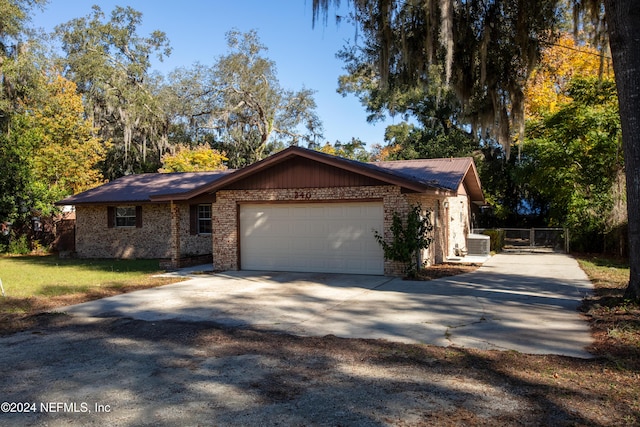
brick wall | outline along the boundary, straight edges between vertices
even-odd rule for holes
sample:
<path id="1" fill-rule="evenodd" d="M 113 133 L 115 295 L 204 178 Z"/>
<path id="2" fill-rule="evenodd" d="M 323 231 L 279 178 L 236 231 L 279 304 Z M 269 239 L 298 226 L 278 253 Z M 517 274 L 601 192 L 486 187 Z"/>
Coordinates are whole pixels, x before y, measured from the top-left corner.
<path id="1" fill-rule="evenodd" d="M 384 212 L 384 233 L 386 240 L 391 238 L 390 229 L 394 211 L 407 213 L 408 209 L 407 196 L 401 193 L 399 188 L 394 186 L 365 186 L 357 187 L 312 188 L 296 189 L 254 190 L 229 190 L 217 192 L 212 211 L 213 221 L 213 255 L 215 268 L 225 270 L 238 270 L 238 203 L 247 202 L 293 201 L 308 202 L 330 200 L 342 201 L 373 200 L 382 200 Z M 385 260 L 384 272 L 388 275 L 398 275 L 404 273 L 404 267 Z M 305 195 L 303 199 L 299 199 L 301 194 Z"/>
<path id="2" fill-rule="evenodd" d="M 158 258 L 174 260 L 213 253 L 213 262 L 216 269 L 238 270 L 238 202 L 349 200 L 382 200 L 384 211 L 384 235 L 386 240 L 391 241 L 390 229 L 394 211 L 407 214 L 410 205 L 419 203 L 425 211 L 431 211 L 434 227 L 434 241 L 429 249 L 422 254 L 422 260 L 427 265 L 444 262 L 448 256 L 453 256 L 455 244 L 462 248 L 466 247 L 466 236 L 469 231 L 469 213 L 468 198 L 464 195 L 444 198 L 440 196 L 421 194 L 402 194 L 399 188 L 392 186 L 368 186 L 313 189 L 247 190 L 221 191 L 217 193 L 217 202 L 212 205 L 213 235 L 190 235 L 189 206 L 185 204 L 174 205 L 174 217 L 178 222 L 178 227 L 174 231 L 170 204 L 145 204 L 142 208 L 142 228 L 107 228 L 107 206 L 76 206 L 76 251 L 78 256 L 85 258 Z M 385 260 L 384 271 L 386 275 L 403 275 L 407 266 Z M 177 247 L 173 239 L 176 234 L 179 238 Z M 305 195 L 305 200 L 298 199 L 301 193 Z M 444 201 L 448 201 L 448 208 L 444 209 Z"/>
<path id="3" fill-rule="evenodd" d="M 176 247 L 173 243 L 173 236 L 170 204 L 143 204 L 142 209 L 142 227 L 109 228 L 107 222 L 107 206 L 76 206 L 76 254 L 82 258 L 161 258 L 170 259 L 175 258 L 174 251 Z M 211 235 L 199 235 L 191 236 L 189 232 L 189 205 L 175 205 L 179 220 L 178 228 L 180 257 L 207 254 L 211 253 Z"/>
<path id="4" fill-rule="evenodd" d="M 456 243 L 462 250 L 466 245 L 466 237 L 470 230 L 469 201 L 467 195 L 451 196 L 447 197 L 421 194 L 408 194 L 408 201 L 412 205 L 419 203 L 423 209 L 431 212 L 432 223 L 434 227 L 433 235 L 434 241 L 429 249 L 422 254 L 422 260 L 428 265 L 446 262 L 447 257 L 454 256 L 454 250 Z"/>
<path id="5" fill-rule="evenodd" d="M 76 251 L 78 256 L 84 258 L 155 258 L 170 257 L 170 244 L 169 240 L 170 220 L 168 205 L 155 205 L 143 205 L 142 212 L 142 227 L 109 228 L 107 220 L 107 206 L 76 206 Z"/>
<path id="6" fill-rule="evenodd" d="M 460 195 L 458 196 L 448 198 L 449 206 L 449 252 L 448 256 L 454 256 L 456 244 L 459 249 L 466 249 L 466 238 L 470 231 L 469 201 L 467 195 Z"/>
<path id="7" fill-rule="evenodd" d="M 190 235 L 190 218 L 189 205 L 183 204 L 178 205 L 180 212 L 180 224 L 179 228 L 180 244 L 180 253 L 182 257 L 186 257 L 207 254 L 211 254 L 212 248 L 212 236 L 209 234 L 197 235 Z"/>

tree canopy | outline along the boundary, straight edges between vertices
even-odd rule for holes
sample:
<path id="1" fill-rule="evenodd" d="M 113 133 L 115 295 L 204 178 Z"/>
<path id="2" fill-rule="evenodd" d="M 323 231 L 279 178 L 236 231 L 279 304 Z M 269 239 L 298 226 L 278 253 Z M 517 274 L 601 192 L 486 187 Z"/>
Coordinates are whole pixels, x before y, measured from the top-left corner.
<path id="1" fill-rule="evenodd" d="M 358 44 L 351 47 L 350 60 L 374 75 L 379 90 L 395 93 L 410 93 L 432 85 L 434 79 L 440 87 L 449 86 L 460 102 L 465 121 L 472 126 L 476 135 L 483 136 L 489 131 L 509 154 L 513 129 L 522 134 L 524 127 L 524 97 L 523 88 L 532 69 L 536 65 L 542 47 L 552 39 L 553 33 L 549 31 L 558 21 L 556 2 L 548 0 L 526 1 L 499 0 L 490 2 L 442 0 L 366 0 L 353 2 L 352 20 L 358 27 Z M 313 0 L 314 20 L 322 14 L 328 15 L 332 0 Z"/>
<path id="2" fill-rule="evenodd" d="M 568 34 L 562 34 L 556 42 L 543 50 L 540 64 L 533 72 L 525 89 L 527 124 L 526 138 L 523 145 L 522 161 L 518 166 L 520 182 L 537 190 L 537 198 L 545 207 L 545 220 L 548 225 L 571 227 L 574 247 L 579 250 L 590 251 L 614 250 L 611 236 L 615 236 L 617 251 L 624 253 L 626 239 L 620 233 L 627 222 L 623 155 L 617 93 L 609 60 L 587 43 L 577 41 Z"/>
<path id="3" fill-rule="evenodd" d="M 227 33 L 228 54 L 221 56 L 210 66 L 197 64 L 193 67 L 178 70 L 170 76 L 172 95 L 183 108 L 179 113 L 189 125 L 198 142 L 204 139 L 227 154 L 229 167 L 236 168 L 250 164 L 265 157 L 274 148 L 303 143 L 307 145 L 316 141 L 322 134 L 322 124 L 315 111 L 316 106 L 312 90 L 304 88 L 297 91 L 282 88 L 277 78 L 275 63 L 265 56 L 267 48 L 261 43 L 256 30 L 243 33 L 233 29 Z"/>
<path id="4" fill-rule="evenodd" d="M 49 214 L 54 210 L 53 203 L 62 197 L 94 186 L 104 181 L 96 165 L 104 158 L 105 144 L 95 137 L 92 123 L 86 119 L 82 99 L 76 91 L 75 84 L 56 73 L 50 58 L 40 56 L 40 40 L 29 38 L 27 25 L 30 9 L 45 3 L 37 0 L 0 1 L 0 221 L 13 223 L 15 230 L 21 230 L 29 221 L 32 215 Z"/>
<path id="5" fill-rule="evenodd" d="M 106 145 L 94 135 L 94 127 L 85 117 L 82 99 L 75 89 L 75 84 L 58 75 L 50 76 L 40 75 L 41 98 L 28 98 L 21 101 L 22 113 L 14 112 L 9 123 L 11 131 L 0 135 L 0 211 L 3 219 L 19 224 L 27 222 L 31 215 L 49 215 L 54 211 L 53 203 L 68 195 L 94 187 L 104 182 L 98 164 L 104 160 Z"/>
<path id="6" fill-rule="evenodd" d="M 550 202 L 548 221 L 551 226 L 569 226 L 580 245 L 577 249 L 588 251 L 602 251 L 603 247 L 596 247 L 604 239 L 597 237 L 605 235 L 626 221 L 626 214 L 621 216 L 619 206 L 624 204 L 623 192 L 624 188 L 623 161 L 619 115 L 615 85 L 612 80 L 598 81 L 594 79 L 573 78 L 568 85 L 567 96 L 571 98 L 554 112 L 529 125 L 523 152 L 523 181 L 540 190 L 541 196 Z"/>
<path id="7" fill-rule="evenodd" d="M 571 99 L 568 88 L 573 77 L 613 79 L 613 71 L 611 67 L 611 59 L 586 42 L 578 42 L 570 33 L 561 33 L 555 42 L 542 50 L 539 65 L 533 70 L 524 90 L 525 98 L 525 115 L 528 119 L 535 118 L 539 119 L 546 114 L 553 114 Z"/>
<path id="8" fill-rule="evenodd" d="M 27 31 L 27 24 L 29 20 L 29 12 L 34 7 L 44 4 L 46 0 L 2 0 L 0 4 L 0 131 L 5 132 L 14 110 L 19 108 L 18 103 L 21 97 L 26 95 L 33 86 L 31 78 L 32 61 L 25 61 L 23 55 L 26 50 L 24 37 Z"/>
<path id="9" fill-rule="evenodd" d="M 162 173 L 181 172 L 194 172 L 224 170 L 228 167 L 223 163 L 228 160 L 224 154 L 215 149 L 203 144 L 193 148 L 186 146 L 178 146 L 175 153 L 167 153 L 162 158 L 162 167 L 157 171 Z"/>
<path id="10" fill-rule="evenodd" d="M 629 228 L 630 280 L 626 296 L 640 300 L 640 78 L 640 50 L 637 36 L 640 32 L 640 3 L 634 0 L 596 0 L 566 2 L 559 0 L 494 0 L 490 1 L 430 0 L 360 0 L 352 3 L 351 21 L 357 26 L 360 43 L 353 48 L 352 57 L 379 80 L 378 86 L 384 90 L 403 93 L 427 87 L 434 75 L 453 90 L 462 107 L 465 119 L 479 137 L 490 135 L 503 146 L 507 159 L 513 139 L 521 143 L 524 129 L 524 88 L 531 72 L 539 60 L 542 47 L 553 42 L 556 32 L 567 23 L 563 20 L 568 7 L 573 9 L 574 28 L 587 30 L 594 38 L 598 47 L 603 48 L 609 41 L 618 95 L 626 173 Z M 313 23 L 322 17 L 326 20 L 332 5 L 339 6 L 339 0 L 313 0 Z"/>
<path id="11" fill-rule="evenodd" d="M 150 170 L 157 169 L 161 155 L 167 147 L 166 118 L 158 100 L 154 95 L 150 79 L 150 57 L 155 54 L 160 60 L 171 52 L 166 35 L 160 31 L 155 31 L 146 37 L 139 35 L 137 31 L 143 15 L 130 7 L 115 7 L 108 19 L 99 6 L 93 6 L 93 13 L 89 16 L 74 19 L 55 28 L 65 54 L 60 60 L 68 78 L 75 82 L 86 100 L 87 110 L 96 126 L 102 139 L 111 141 L 113 145 L 109 153 L 110 160 L 105 165 L 104 175 L 112 179 L 127 173 L 148 171 L 147 162 L 151 162 Z M 152 148 L 155 156 L 148 156 L 147 149 Z"/>

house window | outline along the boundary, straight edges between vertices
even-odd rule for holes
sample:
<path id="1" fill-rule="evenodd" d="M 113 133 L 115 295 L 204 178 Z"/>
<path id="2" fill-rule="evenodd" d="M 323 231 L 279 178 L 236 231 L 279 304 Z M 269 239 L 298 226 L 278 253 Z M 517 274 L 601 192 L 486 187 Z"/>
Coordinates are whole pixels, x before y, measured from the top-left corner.
<path id="1" fill-rule="evenodd" d="M 207 204 L 198 205 L 198 234 L 211 234 L 212 230 L 211 216 L 211 205 Z"/>
<path id="2" fill-rule="evenodd" d="M 115 227 L 136 227 L 136 208 L 133 206 L 124 206 L 120 207 L 115 207 Z"/>

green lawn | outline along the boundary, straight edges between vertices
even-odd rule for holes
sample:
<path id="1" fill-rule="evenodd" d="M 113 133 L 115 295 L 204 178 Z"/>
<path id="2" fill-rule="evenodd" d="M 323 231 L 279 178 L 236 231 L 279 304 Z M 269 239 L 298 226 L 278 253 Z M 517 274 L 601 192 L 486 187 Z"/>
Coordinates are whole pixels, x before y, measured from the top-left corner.
<path id="1" fill-rule="evenodd" d="M 628 283 L 630 270 L 628 261 L 604 256 L 579 254 L 576 257 L 582 269 L 584 270 L 595 285 L 600 288 L 605 287 L 611 289 L 618 289 L 626 287 Z"/>
<path id="2" fill-rule="evenodd" d="M 150 285 L 153 280 L 150 276 L 161 271 L 157 260 L 96 260 L 60 259 L 56 256 L 38 256 L 0 257 L 0 274 L 6 297 L 14 298 L 49 297 L 77 293 L 85 293 L 105 288 L 113 289 L 122 287 Z M 166 283 L 165 279 L 158 284 Z"/>
<path id="3" fill-rule="evenodd" d="M 153 276 L 161 271 L 157 260 L 101 260 L 59 259 L 56 255 L 49 256 L 0 256 L 0 279 L 3 285 L 5 297 L 0 296 L 0 335 L 27 329 L 38 323 L 38 313 L 53 311 L 61 307 L 132 291 L 177 282 L 182 279 Z"/>
<path id="4" fill-rule="evenodd" d="M 600 346 L 607 349 L 606 354 L 615 354 L 619 364 L 629 364 L 640 368 L 640 303 L 625 300 L 623 296 L 629 281 L 630 271 L 628 261 L 600 256 L 590 255 L 580 255 L 576 257 L 580 265 L 594 285 L 595 291 L 594 297 L 584 301 L 583 308 L 586 314 L 591 320 L 592 330 L 595 335 L 601 335 Z"/>

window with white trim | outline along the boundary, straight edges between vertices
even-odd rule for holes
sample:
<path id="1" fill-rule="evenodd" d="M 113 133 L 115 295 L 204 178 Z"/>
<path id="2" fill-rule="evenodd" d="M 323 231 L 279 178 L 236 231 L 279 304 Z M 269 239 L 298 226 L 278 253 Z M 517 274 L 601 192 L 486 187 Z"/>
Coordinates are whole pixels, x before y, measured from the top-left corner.
<path id="1" fill-rule="evenodd" d="M 203 204 L 198 206 L 198 213 L 197 220 L 198 228 L 197 230 L 198 234 L 211 234 L 212 230 L 212 224 L 211 219 L 212 221 L 211 204 Z"/>

